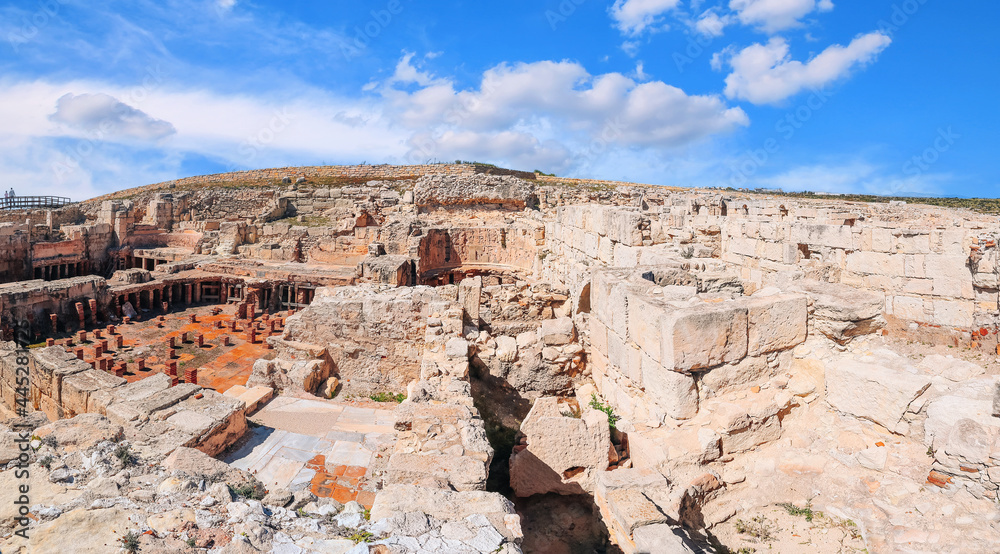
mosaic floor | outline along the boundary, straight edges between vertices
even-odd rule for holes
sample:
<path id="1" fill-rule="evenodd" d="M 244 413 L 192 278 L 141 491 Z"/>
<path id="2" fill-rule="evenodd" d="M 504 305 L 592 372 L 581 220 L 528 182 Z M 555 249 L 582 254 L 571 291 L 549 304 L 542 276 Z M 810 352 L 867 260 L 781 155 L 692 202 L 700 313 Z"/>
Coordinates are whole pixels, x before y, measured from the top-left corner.
<path id="1" fill-rule="evenodd" d="M 247 442 L 224 459 L 229 465 L 252 472 L 269 488 L 283 487 L 293 491 L 307 488 L 319 497 L 330 497 L 342 503 L 355 500 L 369 509 L 374 501 L 374 492 L 362 490 L 361 483 L 373 461 L 378 445 L 394 440 L 394 414 L 392 410 L 361 407 L 332 401 L 277 397 L 251 418 L 258 426 L 252 428 Z"/>

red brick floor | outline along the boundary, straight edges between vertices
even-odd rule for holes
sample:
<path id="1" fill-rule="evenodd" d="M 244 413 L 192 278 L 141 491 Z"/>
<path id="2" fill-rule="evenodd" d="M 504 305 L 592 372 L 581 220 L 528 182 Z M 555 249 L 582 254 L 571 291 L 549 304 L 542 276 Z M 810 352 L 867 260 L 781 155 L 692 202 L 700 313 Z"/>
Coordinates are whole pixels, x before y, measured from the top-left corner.
<path id="1" fill-rule="evenodd" d="M 104 326 L 98 327 L 111 348 L 106 354 L 113 357 L 112 368 L 116 362 L 129 362 L 124 377 L 128 382 L 134 382 L 158 372 L 167 373 L 167 339 L 175 336 L 175 358 L 179 380 L 183 382 L 185 369 L 196 368 L 198 384 L 222 393 L 235 385 L 244 385 L 252 370 L 253 362 L 269 353 L 265 341 L 266 333 L 261 329 L 254 344 L 247 343 L 247 320 L 239 321 L 235 334 L 229 330 L 228 325 L 235 315 L 235 305 L 221 306 L 223 312 L 216 316 L 211 315 L 212 305 L 202 305 L 166 314 L 163 328 L 157 326 L 159 314 L 145 313 L 141 321 L 116 325 L 116 333 L 124 336 L 123 349 L 114 350 L 114 335 L 108 336 Z M 86 361 L 94 358 L 94 347 L 101 343 L 94 340 L 93 329 L 88 329 L 88 341 L 75 347 L 84 346 Z M 145 371 L 137 371 L 135 352 L 139 346 L 147 346 L 152 350 L 145 358 Z M 196 333 L 204 336 L 204 346 L 198 347 L 194 341 Z M 230 335 L 230 346 L 222 346 L 222 335 Z M 214 329 L 214 321 L 223 321 L 222 329 Z M 189 314 L 196 314 L 197 323 L 190 323 Z M 271 315 L 282 320 L 286 312 Z M 188 332 L 188 341 L 181 343 L 181 337 Z M 253 324 L 266 328 L 259 318 Z M 66 344 L 64 338 L 56 344 Z M 283 329 L 279 324 L 276 333 Z"/>

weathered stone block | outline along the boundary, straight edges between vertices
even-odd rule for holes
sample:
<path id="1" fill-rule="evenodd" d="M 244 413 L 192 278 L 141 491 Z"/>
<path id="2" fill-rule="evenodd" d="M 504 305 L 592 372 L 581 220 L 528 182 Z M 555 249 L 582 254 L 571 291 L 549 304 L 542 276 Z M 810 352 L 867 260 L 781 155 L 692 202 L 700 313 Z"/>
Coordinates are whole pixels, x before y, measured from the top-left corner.
<path id="1" fill-rule="evenodd" d="M 873 421 L 890 430 L 895 430 L 912 401 L 925 391 L 932 384 L 929 378 L 891 369 L 870 363 L 849 360 L 845 360 L 827 366 L 825 374 L 827 401 L 833 408 L 841 412 Z"/>
<path id="2" fill-rule="evenodd" d="M 807 298 L 803 295 L 786 294 L 760 297 L 752 297 L 747 301 L 748 317 L 748 355 L 753 356 L 790 348 L 803 342 L 806 338 L 807 320 Z"/>
<path id="3" fill-rule="evenodd" d="M 748 314 L 746 306 L 735 302 L 723 302 L 715 304 L 708 303 L 672 311 L 661 317 L 661 364 L 668 369 L 685 372 L 738 361 L 748 354 Z"/>

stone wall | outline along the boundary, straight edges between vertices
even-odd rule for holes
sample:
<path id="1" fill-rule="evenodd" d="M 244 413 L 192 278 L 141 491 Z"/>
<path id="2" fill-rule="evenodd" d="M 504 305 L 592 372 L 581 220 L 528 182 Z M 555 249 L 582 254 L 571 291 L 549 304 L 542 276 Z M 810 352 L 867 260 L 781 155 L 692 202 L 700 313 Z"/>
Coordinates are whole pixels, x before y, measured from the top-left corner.
<path id="1" fill-rule="evenodd" d="M 184 446 L 198 449 L 210 455 L 217 455 L 243 435 L 247 428 L 243 402 L 191 384 L 172 386 L 170 376 L 158 374 L 131 384 L 111 373 L 94 369 L 59 346 L 27 351 L 14 349 L 14 343 L 5 343 L 0 350 L 0 402 L 13 411 L 17 409 L 18 398 L 28 397 L 27 411 L 41 411 L 52 421 L 87 413 L 105 415 L 114 423 L 130 427 L 129 434 L 168 437 L 169 449 Z M 27 377 L 17 369 L 25 367 L 30 367 Z"/>
<path id="2" fill-rule="evenodd" d="M 418 251 L 419 267 L 418 272 L 423 276 L 442 270 L 463 267 L 475 267 L 486 268 L 490 267 L 519 269 L 529 271 L 534 267 L 537 238 L 541 236 L 541 229 L 526 228 L 525 226 L 513 226 L 509 228 L 485 227 L 459 227 L 427 229 L 420 240 Z"/>
<path id="3" fill-rule="evenodd" d="M 345 393 L 363 396 L 377 392 L 404 393 L 407 384 L 419 377 L 427 321 L 434 313 L 442 313 L 449 304 L 428 287 L 402 288 L 359 286 L 331 289 L 318 289 L 313 302 L 304 310 L 288 318 L 279 351 L 286 349 L 324 353 L 319 357 L 330 364 L 330 373 L 341 380 Z"/>
<path id="4" fill-rule="evenodd" d="M 921 207 L 837 204 L 826 206 L 792 200 L 730 198 L 704 193 L 676 193 L 650 209 L 604 206 L 560 206 L 547 224 L 542 276 L 568 284 L 577 294 L 586 285 L 593 267 L 631 267 L 687 257 L 715 257 L 732 265 L 750 291 L 773 284 L 786 289 L 794 280 L 807 279 L 840 283 L 885 294 L 884 314 L 898 320 L 965 330 L 1000 324 L 997 243 L 1000 232 L 981 218 L 952 211 Z"/>
<path id="5" fill-rule="evenodd" d="M 689 419 L 698 413 L 699 397 L 722 393 L 730 387 L 771 375 L 790 360 L 790 349 L 805 340 L 807 328 L 807 297 L 801 294 L 768 293 L 749 297 L 739 295 L 737 279 L 722 272 L 693 271 L 658 266 L 653 268 L 599 270 L 595 272 L 591 290 L 592 311 L 589 318 L 592 374 L 598 389 L 626 419 L 656 428 L 667 418 Z"/>

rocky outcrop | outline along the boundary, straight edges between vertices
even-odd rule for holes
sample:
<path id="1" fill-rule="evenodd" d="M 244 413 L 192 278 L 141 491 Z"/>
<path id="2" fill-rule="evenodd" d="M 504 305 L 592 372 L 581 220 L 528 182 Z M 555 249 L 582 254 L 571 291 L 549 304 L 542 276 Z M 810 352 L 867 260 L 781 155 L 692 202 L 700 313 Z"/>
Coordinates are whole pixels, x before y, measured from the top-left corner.
<path id="1" fill-rule="evenodd" d="M 530 182 L 511 176 L 482 175 L 468 176 L 452 176 L 435 175 L 418 178 L 414 192 L 415 205 L 423 208 L 438 206 L 470 206 L 491 204 L 510 209 L 523 209 L 534 204 L 535 186 Z"/>

